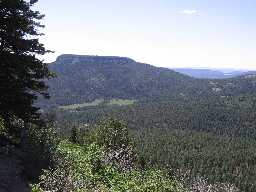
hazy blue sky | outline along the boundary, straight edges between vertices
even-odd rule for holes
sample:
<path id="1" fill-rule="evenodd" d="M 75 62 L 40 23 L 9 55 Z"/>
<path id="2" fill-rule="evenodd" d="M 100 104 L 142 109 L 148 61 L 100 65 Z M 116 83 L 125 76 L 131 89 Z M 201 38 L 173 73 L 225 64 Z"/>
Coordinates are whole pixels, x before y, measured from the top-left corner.
<path id="1" fill-rule="evenodd" d="M 55 60 L 57 56 L 63 53 L 67 53 L 91 55 L 104 55 L 125 56 L 130 57 L 138 61 L 152 64 L 157 66 L 170 67 L 187 67 L 252 68 L 256 69 L 256 0 L 40 0 L 35 8 L 46 14 L 46 16 L 43 22 L 46 26 L 44 30 L 46 36 L 42 38 L 42 42 L 49 48 L 55 51 L 55 54 L 47 55 L 45 60 L 50 61 Z"/>

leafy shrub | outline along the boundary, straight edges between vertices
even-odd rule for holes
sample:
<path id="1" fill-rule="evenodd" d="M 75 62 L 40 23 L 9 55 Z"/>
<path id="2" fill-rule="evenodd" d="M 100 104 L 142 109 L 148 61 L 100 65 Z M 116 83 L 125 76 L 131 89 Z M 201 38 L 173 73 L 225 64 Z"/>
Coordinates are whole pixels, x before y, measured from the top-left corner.
<path id="1" fill-rule="evenodd" d="M 93 142 L 97 143 L 98 145 L 103 146 L 108 149 L 117 149 L 122 147 L 123 146 L 127 146 L 131 144 L 131 140 L 129 136 L 127 126 L 119 121 L 117 120 L 111 119 L 107 119 L 101 123 L 92 131 L 93 137 Z"/>
<path id="2" fill-rule="evenodd" d="M 179 191 L 177 184 L 174 180 L 168 177 L 163 171 L 151 169 L 144 171 L 133 169 L 129 171 L 120 171 L 114 167 L 104 163 L 104 148 L 94 143 L 86 146 L 81 146 L 65 141 L 61 141 L 57 150 L 57 161 L 58 163 L 56 168 L 45 172 L 41 177 L 40 185 L 42 189 L 50 191 L 56 190 L 57 191 L 111 191 L 115 192 L 126 191 L 142 192 L 147 191 L 158 191 L 175 192 Z"/>
<path id="3" fill-rule="evenodd" d="M 134 147 L 134 143 L 133 143 L 131 138 L 129 135 L 128 130 L 126 125 L 117 120 L 112 119 L 108 119 L 104 121 L 93 131 L 93 136 L 94 142 L 101 146 L 105 148 L 105 152 L 104 161 L 107 164 L 114 166 L 119 169 L 122 170 L 128 170 L 134 167 L 136 162 L 137 158 Z"/>
<path id="4" fill-rule="evenodd" d="M 42 173 L 42 169 L 46 169 L 50 167 L 53 163 L 53 155 L 55 152 L 56 148 L 58 144 L 58 139 L 54 130 L 54 127 L 50 124 L 40 126 L 29 124 L 25 132 L 21 142 L 20 147 L 23 153 L 23 162 L 26 175 L 30 180 L 34 181 L 38 179 L 38 178 Z"/>

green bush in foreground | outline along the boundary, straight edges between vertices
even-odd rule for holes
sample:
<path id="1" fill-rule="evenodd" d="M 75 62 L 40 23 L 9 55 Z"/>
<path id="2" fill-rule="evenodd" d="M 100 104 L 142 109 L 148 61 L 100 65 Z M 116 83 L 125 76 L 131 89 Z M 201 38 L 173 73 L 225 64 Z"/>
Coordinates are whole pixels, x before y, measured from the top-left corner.
<path id="1" fill-rule="evenodd" d="M 49 171 L 45 171 L 41 178 L 40 186 L 42 190 L 55 191 L 107 191 L 115 192 L 130 191 L 137 192 L 152 191 L 175 192 L 179 191 L 177 183 L 166 175 L 163 171 L 151 169 L 143 171 L 134 169 L 129 171 L 120 171 L 112 166 L 104 164 L 103 158 L 105 149 L 94 143 L 86 146 L 80 146 L 63 140 L 59 145 L 57 151 L 57 164 L 55 168 Z M 39 190 L 38 186 L 34 186 L 34 192 Z"/>

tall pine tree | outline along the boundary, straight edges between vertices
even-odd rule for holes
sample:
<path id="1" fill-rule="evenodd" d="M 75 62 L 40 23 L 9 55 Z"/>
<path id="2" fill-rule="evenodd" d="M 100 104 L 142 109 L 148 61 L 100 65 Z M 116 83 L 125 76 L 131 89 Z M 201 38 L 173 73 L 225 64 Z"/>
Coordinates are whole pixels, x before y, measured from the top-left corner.
<path id="1" fill-rule="evenodd" d="M 50 78 L 52 75 L 47 66 L 43 61 L 37 58 L 39 55 L 43 55 L 50 51 L 45 49 L 43 44 L 40 43 L 38 37 L 44 34 L 39 32 L 39 29 L 44 27 L 39 21 L 45 16 L 32 9 L 32 7 L 38 0 L 31 0 L 30 2 L 23 0 L 0 0 L 0 115 L 5 121 L 6 126 L 8 127 L 10 132 L 12 132 L 11 123 L 14 119 L 22 119 L 25 123 L 30 122 L 36 122 L 39 118 L 38 108 L 34 107 L 33 104 L 39 95 L 42 95 L 47 98 L 48 97 L 46 84 L 44 83 L 44 79 Z"/>

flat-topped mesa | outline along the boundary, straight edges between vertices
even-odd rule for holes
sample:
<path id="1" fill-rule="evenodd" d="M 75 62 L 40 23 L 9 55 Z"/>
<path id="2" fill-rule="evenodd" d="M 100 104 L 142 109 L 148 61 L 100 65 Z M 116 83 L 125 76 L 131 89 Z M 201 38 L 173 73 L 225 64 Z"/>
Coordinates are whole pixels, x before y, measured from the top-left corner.
<path id="1" fill-rule="evenodd" d="M 117 63 L 121 64 L 130 63 L 136 62 L 135 61 L 131 59 L 126 57 L 110 56 L 101 56 L 83 55 L 76 55 L 68 54 L 64 54 L 62 55 L 61 55 L 57 58 L 56 63 L 63 64 L 68 64 L 85 63 Z"/>

